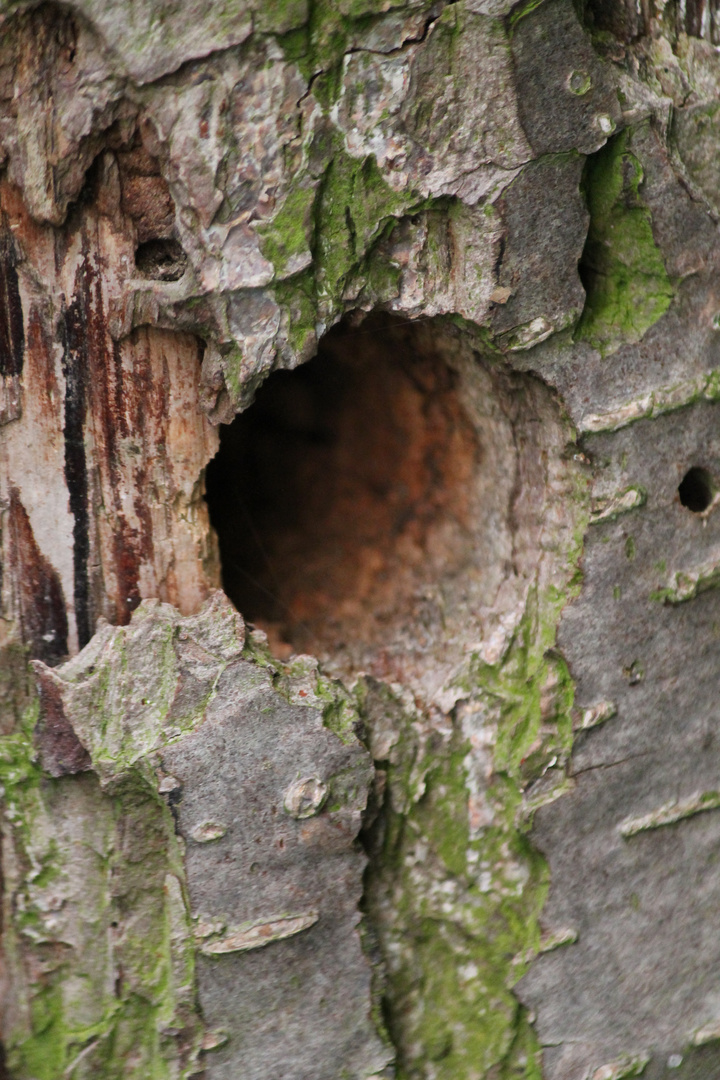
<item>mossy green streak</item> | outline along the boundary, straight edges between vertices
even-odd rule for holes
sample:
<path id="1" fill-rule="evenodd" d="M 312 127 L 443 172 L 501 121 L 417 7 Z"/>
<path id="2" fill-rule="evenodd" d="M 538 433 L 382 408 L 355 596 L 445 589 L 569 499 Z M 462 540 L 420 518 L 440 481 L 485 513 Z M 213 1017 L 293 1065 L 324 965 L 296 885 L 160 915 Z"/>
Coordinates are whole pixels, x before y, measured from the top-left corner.
<path id="1" fill-rule="evenodd" d="M 632 151 L 632 133 L 627 129 L 609 140 L 605 147 L 588 159 L 584 180 L 591 220 L 582 262 L 587 298 L 576 335 L 577 339 L 587 341 L 605 355 L 612 353 L 625 343 L 637 342 L 668 308 L 674 296 L 674 291 L 666 270 L 661 252 L 653 236 L 651 213 L 642 200 L 643 167 Z"/>
<path id="2" fill-rule="evenodd" d="M 38 716 L 38 699 L 29 695 L 16 732 L 0 738 L 0 769 L 14 900 L 12 917 L 4 932 L 4 958 L 14 985 L 23 989 L 4 1035 L 8 1064 L 16 1080 L 54 1080 L 102 1075 L 105 1080 L 165 1080 L 190 1074 L 179 1062 L 167 1029 L 186 1029 L 190 1046 L 194 1038 L 194 950 L 183 894 L 183 868 L 171 814 L 140 773 L 129 772 L 112 790 L 103 791 L 93 773 L 52 779 L 41 772 L 36 760 L 33 733 Z M 119 980 L 112 977 L 114 966 L 123 974 Z M 62 923 L 54 930 L 56 910 Z"/>

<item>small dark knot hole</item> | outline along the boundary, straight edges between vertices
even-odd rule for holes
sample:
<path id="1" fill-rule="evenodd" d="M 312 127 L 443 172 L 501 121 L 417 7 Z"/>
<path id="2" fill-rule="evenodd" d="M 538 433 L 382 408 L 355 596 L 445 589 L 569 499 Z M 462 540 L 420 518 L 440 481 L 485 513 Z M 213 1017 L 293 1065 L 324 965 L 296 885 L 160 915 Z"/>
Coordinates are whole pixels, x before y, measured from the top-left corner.
<path id="1" fill-rule="evenodd" d="M 692 467 L 686 474 L 678 488 L 681 504 L 694 513 L 701 513 L 709 507 L 713 499 L 714 493 L 712 478 L 710 474 L 706 469 L 699 467 Z"/>
<path id="2" fill-rule="evenodd" d="M 138 270 L 144 277 L 165 281 L 172 281 L 179 280 L 183 275 L 187 266 L 187 255 L 177 240 L 170 238 L 165 239 L 150 239 L 140 244 L 136 250 L 135 261 Z"/>

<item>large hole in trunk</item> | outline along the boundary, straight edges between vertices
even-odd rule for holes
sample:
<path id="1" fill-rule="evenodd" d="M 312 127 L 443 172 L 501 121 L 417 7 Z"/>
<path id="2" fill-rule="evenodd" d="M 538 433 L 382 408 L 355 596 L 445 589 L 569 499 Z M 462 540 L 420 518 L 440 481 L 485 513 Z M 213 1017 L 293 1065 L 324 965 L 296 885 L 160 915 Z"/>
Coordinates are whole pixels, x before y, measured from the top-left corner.
<path id="1" fill-rule="evenodd" d="M 536 419 L 555 413 L 541 384 L 482 362 L 451 325 L 417 324 L 375 313 L 355 329 L 344 323 L 326 334 L 314 359 L 293 371 L 272 374 L 258 392 L 255 403 L 221 431 L 220 451 L 207 469 L 207 495 L 212 523 L 218 533 L 225 590 L 246 619 L 265 630 L 275 653 L 311 652 L 339 676 L 360 670 L 418 688 L 432 698 L 466 649 L 491 638 L 518 597 L 516 587 L 501 589 L 510 577 L 523 594 L 525 530 L 539 527 L 545 481 Z M 535 488 L 541 490 L 519 507 L 526 482 Z"/>
<path id="2" fill-rule="evenodd" d="M 458 397 L 458 375 L 438 356 L 418 350 L 414 335 L 386 319 L 375 317 L 355 332 L 340 327 L 325 337 L 317 358 L 293 371 L 272 374 L 259 392 L 254 404 L 221 433 L 221 451 L 208 468 L 207 489 L 212 521 L 219 535 L 225 590 L 246 618 L 269 632 L 276 647 L 313 652 L 350 647 L 351 638 L 381 644 L 390 624 L 415 621 L 423 583 L 468 558 L 471 540 L 469 486 L 481 455 L 477 435 Z"/>

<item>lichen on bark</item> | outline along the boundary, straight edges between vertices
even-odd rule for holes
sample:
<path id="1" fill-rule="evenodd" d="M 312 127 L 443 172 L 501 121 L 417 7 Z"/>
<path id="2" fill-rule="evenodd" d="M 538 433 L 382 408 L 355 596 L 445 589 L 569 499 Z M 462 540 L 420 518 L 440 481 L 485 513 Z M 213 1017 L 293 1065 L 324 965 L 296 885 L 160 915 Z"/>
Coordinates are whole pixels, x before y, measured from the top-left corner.
<path id="1" fill-rule="evenodd" d="M 719 319 L 715 111 L 720 82 L 713 18 L 699 6 L 507 1 L 225 3 L 208 11 L 174 5 L 73 0 L 69 5 L 0 4 L 0 371 L 2 438 L 2 735 L 5 955 L 4 1036 L 16 1080 L 71 1076 L 264 1077 L 435 1080 L 550 1080 L 715 1075 L 719 1021 L 712 983 L 718 883 L 712 860 L 718 789 L 712 756 L 718 565 L 715 507 Z M 204 470 L 219 445 L 211 424 L 228 424 L 257 397 L 258 416 L 282 421 L 262 459 L 272 482 L 250 527 L 282 568 L 251 571 L 273 603 L 252 613 L 287 662 L 276 659 L 257 629 L 242 646 L 240 619 L 216 596 L 221 570 L 204 500 Z M 324 370 L 350 387 L 318 425 L 310 382 Z M 679 488 L 694 468 L 710 476 L 708 506 L 689 507 Z M 272 387 L 318 352 L 292 408 Z M 289 525 L 286 494 L 305 470 L 304 508 Z M 676 966 L 656 916 L 672 896 Z M 236 549 L 219 536 L 227 589 Z M 37 662 L 38 694 L 27 681 L 27 655 Z M 713 930 L 697 958 L 694 932 Z M 363 814 L 367 869 L 356 842 Z"/>
<path id="2" fill-rule="evenodd" d="M 142 605 L 127 630 L 106 627 L 76 659 L 54 670 L 35 662 L 40 688 L 51 686 L 65 722 L 88 753 L 88 764 L 49 778 L 36 763 L 51 756 L 57 733 L 36 725 L 38 705 L 28 707 L 21 731 L 2 738 L 7 896 L 5 946 L 16 996 L 5 1030 L 9 1064 L 17 1076 L 57 1077 L 68 1071 L 78 1076 L 186 1077 L 204 1071 L 201 1053 L 212 1051 L 215 1070 L 241 1065 L 253 1077 L 287 1066 L 287 1043 L 259 1039 L 252 999 L 259 979 L 266 995 L 285 995 L 285 1022 L 305 1025 L 304 1054 L 331 1061 L 348 1054 L 342 1045 L 334 1047 L 322 1021 L 312 1039 L 312 1020 L 323 985 L 312 987 L 318 950 L 338 966 L 330 1008 L 347 1010 L 348 1029 L 336 1027 L 342 1044 L 363 1048 L 363 1059 L 382 1069 L 388 1054 L 361 1010 L 370 976 L 355 927 L 363 859 L 351 848 L 366 797 L 370 763 L 348 724 L 337 721 L 352 705 L 308 663 L 280 671 L 261 646 L 243 654 L 244 624 L 219 595 L 197 615 L 184 620 L 168 605 Z M 311 804 L 310 814 L 295 812 L 288 800 L 269 837 L 269 824 L 242 818 L 247 804 L 263 806 L 268 796 L 278 804 L 294 775 L 317 775 L 327 794 L 327 806 Z M 286 987 L 287 967 L 306 980 L 293 1008 Z M 289 944 L 262 965 L 253 951 L 286 937 Z M 298 951 L 294 936 L 313 927 L 322 916 L 321 933 Z M 280 733 L 285 737 L 285 761 L 266 756 Z M 256 929 L 246 945 L 233 942 L 250 922 Z M 236 874 L 257 876 L 255 886 L 237 887 Z M 238 1016 L 243 985 L 253 989 Z M 228 748 L 239 737 L 243 753 Z"/>

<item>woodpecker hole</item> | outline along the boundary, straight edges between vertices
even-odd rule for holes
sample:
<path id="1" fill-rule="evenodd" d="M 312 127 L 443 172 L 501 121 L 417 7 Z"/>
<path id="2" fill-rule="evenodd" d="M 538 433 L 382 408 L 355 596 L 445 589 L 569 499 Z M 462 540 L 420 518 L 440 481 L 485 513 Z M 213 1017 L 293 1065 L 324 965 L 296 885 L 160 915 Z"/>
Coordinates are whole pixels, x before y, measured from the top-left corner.
<path id="1" fill-rule="evenodd" d="M 308 652 L 320 658 L 328 672 L 343 677 L 359 672 L 417 687 L 432 698 L 467 651 L 503 632 L 503 604 L 517 606 L 516 590 L 524 588 L 525 562 L 537 548 L 527 538 L 540 529 L 545 505 L 545 464 L 549 456 L 537 439 L 554 436 L 556 406 L 543 386 L 531 377 L 507 372 L 477 355 L 454 326 L 426 321 L 416 323 L 376 312 L 356 327 L 341 323 L 322 338 L 316 357 L 298 368 L 269 375 L 252 405 L 220 431 L 220 450 L 207 469 L 206 486 L 211 523 L 217 532 L 225 591 L 248 622 L 265 631 L 277 656 Z"/>
<path id="2" fill-rule="evenodd" d="M 701 467 L 692 467 L 685 475 L 678 488 L 678 492 L 681 504 L 693 513 L 701 513 L 708 509 L 714 497 L 714 487 L 711 475 L 707 470 Z"/>
<path id="3" fill-rule="evenodd" d="M 469 490 L 480 452 L 476 433 L 458 398 L 458 376 L 439 356 L 419 350 L 413 333 L 377 318 L 355 333 L 342 328 L 327 335 L 316 358 L 295 370 L 271 375 L 258 393 L 254 404 L 221 431 L 221 450 L 207 470 L 207 490 L 211 519 L 219 537 L 224 588 L 246 618 L 269 632 L 274 642 L 300 653 L 347 647 L 348 639 L 378 640 L 399 620 L 412 624 L 425 577 L 461 562 L 469 541 Z"/>
<path id="4" fill-rule="evenodd" d="M 135 266 L 142 276 L 152 279 L 164 281 L 175 281 L 180 279 L 183 275 L 187 266 L 187 256 L 179 242 L 173 238 L 151 239 L 138 245 L 135 255 Z"/>

